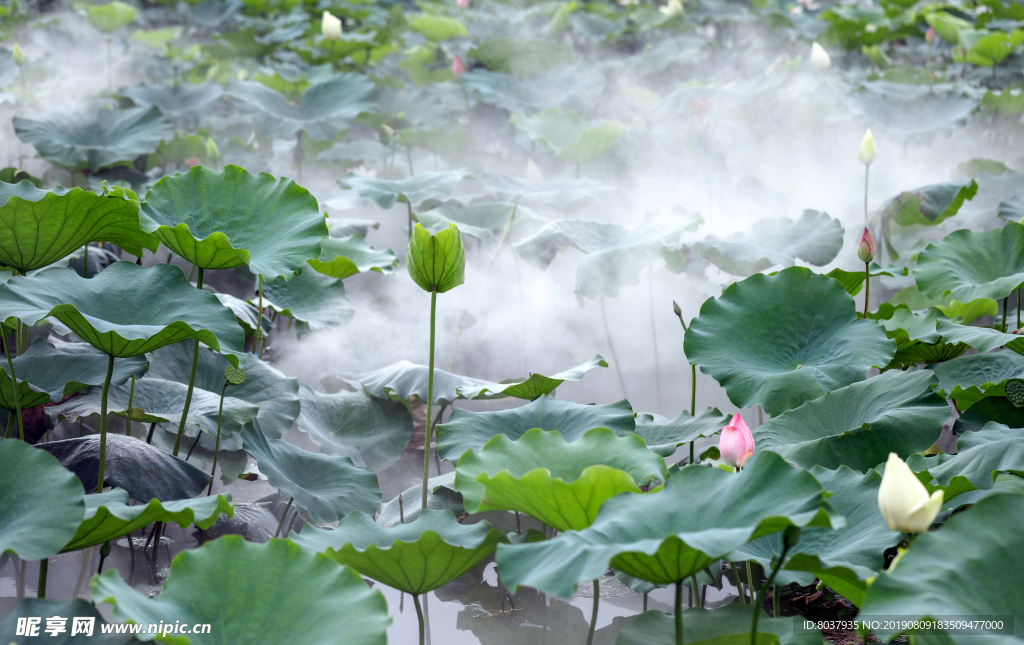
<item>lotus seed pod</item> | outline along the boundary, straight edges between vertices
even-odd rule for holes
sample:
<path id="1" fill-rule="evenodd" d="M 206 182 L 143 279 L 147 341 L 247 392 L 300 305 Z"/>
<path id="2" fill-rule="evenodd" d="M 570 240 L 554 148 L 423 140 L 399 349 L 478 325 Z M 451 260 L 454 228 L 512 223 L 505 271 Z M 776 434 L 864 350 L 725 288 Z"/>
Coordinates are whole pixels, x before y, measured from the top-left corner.
<path id="1" fill-rule="evenodd" d="M 225 369 L 225 380 L 232 385 L 239 385 L 245 381 L 245 374 L 243 370 L 234 366 L 228 365 Z"/>
<path id="2" fill-rule="evenodd" d="M 1005 387 L 1005 394 L 1008 400 L 1016 407 L 1024 407 L 1024 379 L 1015 378 L 1007 380 Z"/>
<path id="3" fill-rule="evenodd" d="M 407 267 L 410 277 L 425 291 L 443 293 L 465 282 L 465 253 L 460 231 L 454 223 L 433 236 L 417 222 L 410 240 L 407 252 Z"/>

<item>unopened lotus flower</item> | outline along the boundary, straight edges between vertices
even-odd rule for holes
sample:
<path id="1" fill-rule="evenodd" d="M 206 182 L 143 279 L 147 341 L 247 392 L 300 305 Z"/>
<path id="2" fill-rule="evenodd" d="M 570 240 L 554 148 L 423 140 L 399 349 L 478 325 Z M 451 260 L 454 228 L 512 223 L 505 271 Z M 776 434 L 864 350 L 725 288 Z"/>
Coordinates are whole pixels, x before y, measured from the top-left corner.
<path id="1" fill-rule="evenodd" d="M 933 27 L 929 27 L 925 35 L 925 40 L 929 45 L 934 43 L 936 39 L 936 33 Z"/>
<path id="2" fill-rule="evenodd" d="M 12 56 L 13 62 L 20 67 L 25 64 L 26 58 L 24 53 L 17 43 L 13 46 Z"/>
<path id="3" fill-rule="evenodd" d="M 466 69 L 465 65 L 463 61 L 459 55 L 455 55 L 453 60 L 451 69 L 456 76 L 460 76 L 465 73 Z"/>
<path id="4" fill-rule="evenodd" d="M 875 141 L 872 133 L 870 129 L 867 129 L 864 135 L 858 151 L 858 160 L 865 165 L 870 165 L 875 159 L 877 150 Z"/>
<path id="5" fill-rule="evenodd" d="M 863 262 L 867 263 L 872 261 L 875 256 L 875 243 L 869 229 L 865 226 L 858 248 L 858 258 Z"/>
<path id="6" fill-rule="evenodd" d="M 456 4 L 461 8 L 468 8 L 470 4 L 470 0 L 456 0 Z"/>
<path id="7" fill-rule="evenodd" d="M 731 420 L 723 429 L 720 434 L 720 442 L 719 449 L 722 461 L 734 467 L 743 467 L 749 457 L 753 455 L 755 446 L 753 437 L 750 429 L 739 414 L 734 414 Z"/>
<path id="8" fill-rule="evenodd" d="M 660 12 L 667 17 L 673 17 L 682 15 L 683 11 L 683 5 L 681 0 L 668 0 L 667 4 L 659 9 Z"/>
<path id="9" fill-rule="evenodd" d="M 878 493 L 878 501 L 880 510 L 891 530 L 912 533 L 926 533 L 943 505 L 943 490 L 937 490 L 930 497 L 925 487 L 901 458 L 895 453 L 890 452 Z"/>
<path id="10" fill-rule="evenodd" d="M 819 44 L 813 41 L 812 45 L 810 58 L 812 66 L 817 72 L 828 68 L 831 64 L 831 60 L 829 55 L 825 49 Z"/>
<path id="11" fill-rule="evenodd" d="M 324 39 L 331 41 L 340 40 L 342 33 L 342 23 L 340 19 L 336 17 L 328 11 L 324 11 L 322 19 L 322 34 Z"/>

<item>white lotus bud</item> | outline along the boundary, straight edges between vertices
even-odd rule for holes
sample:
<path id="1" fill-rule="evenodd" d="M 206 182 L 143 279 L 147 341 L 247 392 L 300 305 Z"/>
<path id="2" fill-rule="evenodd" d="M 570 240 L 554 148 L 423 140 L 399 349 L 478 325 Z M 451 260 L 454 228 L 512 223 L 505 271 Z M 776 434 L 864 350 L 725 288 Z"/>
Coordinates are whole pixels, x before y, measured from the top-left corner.
<path id="1" fill-rule="evenodd" d="M 816 71 L 821 71 L 830 67 L 831 63 L 830 56 L 824 48 L 816 42 L 813 42 L 811 48 L 811 53 L 810 58 L 812 66 Z"/>

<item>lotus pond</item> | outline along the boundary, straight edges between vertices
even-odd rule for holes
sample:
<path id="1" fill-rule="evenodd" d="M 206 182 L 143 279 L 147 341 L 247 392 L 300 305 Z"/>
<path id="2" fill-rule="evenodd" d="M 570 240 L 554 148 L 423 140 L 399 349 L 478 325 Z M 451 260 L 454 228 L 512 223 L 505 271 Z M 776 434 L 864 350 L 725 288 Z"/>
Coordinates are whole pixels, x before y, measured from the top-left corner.
<path id="1" fill-rule="evenodd" d="M 1024 8 L 1002 0 L 757 0 L 448 0 L 156 0 L 62 3 L 57 0 L 4 0 L 0 11 L 0 320 L 0 643 L 343 644 L 409 643 L 634 644 L 1020 643 L 1024 634 L 1024 344 L 1021 319 L 1024 247 Z"/>

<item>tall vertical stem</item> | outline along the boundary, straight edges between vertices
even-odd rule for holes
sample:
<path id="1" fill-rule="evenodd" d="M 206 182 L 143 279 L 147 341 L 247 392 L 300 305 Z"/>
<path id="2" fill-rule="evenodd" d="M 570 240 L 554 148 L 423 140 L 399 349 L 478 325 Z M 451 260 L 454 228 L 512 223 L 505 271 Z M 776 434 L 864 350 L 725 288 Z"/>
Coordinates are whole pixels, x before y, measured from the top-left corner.
<path id="1" fill-rule="evenodd" d="M 429 462 L 433 421 L 432 416 L 434 369 L 435 349 L 435 337 L 436 299 L 437 293 L 436 289 L 431 291 L 430 329 L 429 352 L 428 393 L 424 450 L 424 465 L 422 487 L 421 509 L 425 510 L 427 506 L 429 467 Z"/>
<path id="2" fill-rule="evenodd" d="M 1009 296 L 1006 296 L 1003 301 L 1002 322 L 1002 331 L 1005 332 L 1008 330 L 1006 325 L 1007 321 L 1007 317 L 1008 301 Z"/>
<path id="3" fill-rule="evenodd" d="M 864 219 L 866 223 L 868 220 L 868 198 L 869 176 L 869 172 L 870 164 L 866 164 L 865 167 L 864 195 Z"/>
<path id="4" fill-rule="evenodd" d="M 133 403 L 135 384 L 136 380 L 134 375 L 131 375 L 131 383 L 126 416 L 126 436 L 131 437 L 131 427 L 133 416 Z"/>
<path id="5" fill-rule="evenodd" d="M 293 502 L 295 498 L 291 497 L 290 498 L 283 512 L 276 531 L 275 532 L 274 537 L 277 538 L 280 534 L 281 530 L 284 525 L 284 521 Z"/>
<path id="6" fill-rule="evenodd" d="M 675 645 L 683 645 L 683 627 L 682 604 L 682 597 L 683 581 L 681 580 L 676 582 L 675 605 L 674 609 L 675 631 Z"/>
<path id="7" fill-rule="evenodd" d="M 0 341 L 2 341 L 4 346 L 4 350 L 8 366 L 9 373 L 12 383 L 16 419 L 20 439 L 24 442 L 25 438 L 21 411 L 20 394 L 8 342 L 5 329 L 0 329 Z"/>
<path id="8" fill-rule="evenodd" d="M 599 299 L 600 305 L 601 317 L 606 338 L 612 358 L 622 393 L 624 398 L 629 399 L 621 368 L 611 336 L 606 314 L 605 301 L 604 296 Z"/>
<path id="9" fill-rule="evenodd" d="M 751 645 L 757 645 L 757 628 L 760 615 L 763 612 L 762 607 L 764 600 L 764 594 L 767 589 L 772 586 L 777 573 L 781 567 L 792 545 L 788 541 L 784 541 L 784 546 L 781 554 L 765 584 L 761 589 L 754 607 L 751 635 Z"/>
<path id="10" fill-rule="evenodd" d="M 45 599 L 46 595 L 46 588 L 48 569 L 48 558 L 44 558 L 39 561 L 39 574 L 37 588 L 37 599 Z"/>
<path id="11" fill-rule="evenodd" d="M 177 456 L 179 452 L 185 428 L 187 416 L 192 398 L 200 348 L 200 342 L 196 338 L 193 345 L 193 354 L 189 380 L 182 415 L 180 421 L 173 451 L 173 456 Z M 197 288 L 202 290 L 204 275 L 204 268 L 198 267 Z"/>
<path id="12" fill-rule="evenodd" d="M 414 605 L 417 613 L 419 629 L 419 645 L 425 645 L 425 633 L 423 612 L 419 600 L 419 594 L 412 594 Z"/>
<path id="13" fill-rule="evenodd" d="M 218 421 L 215 445 L 213 465 L 211 471 L 211 480 L 209 485 L 207 494 L 208 496 L 212 494 L 212 488 L 214 481 L 219 451 L 219 444 L 224 400 L 226 388 L 229 384 L 226 380 L 222 388 L 219 406 L 218 415 Z"/>
<path id="14" fill-rule="evenodd" d="M 595 631 L 599 605 L 600 595 L 600 591 L 599 580 L 595 579 L 593 582 L 593 595 L 592 614 L 586 642 L 586 645 L 592 645 Z"/>
<path id="15" fill-rule="evenodd" d="M 865 289 L 864 312 L 863 316 L 866 320 L 869 307 L 870 283 L 870 276 L 869 263 L 865 261 Z"/>
<path id="16" fill-rule="evenodd" d="M 260 273 L 258 277 L 258 309 L 257 322 L 253 346 L 254 353 L 257 353 L 260 357 L 263 350 L 258 350 L 260 339 L 262 332 L 263 306 L 263 277 Z"/>
<path id="17" fill-rule="evenodd" d="M 84 246 L 83 255 L 82 274 L 81 274 L 83 278 L 88 278 L 88 242 Z"/>
<path id="18" fill-rule="evenodd" d="M 1017 291 L 1017 303 L 1016 312 L 1017 320 L 1016 329 L 1021 329 L 1021 291 L 1019 288 Z"/>
<path id="19" fill-rule="evenodd" d="M 691 586 L 692 596 L 694 600 L 693 604 L 700 605 L 699 587 L 697 581 L 695 574 L 691 574 L 690 578 L 690 582 Z"/>
<path id="20" fill-rule="evenodd" d="M 105 472 L 105 451 L 107 424 L 108 396 L 110 383 L 112 376 L 114 364 L 114 357 L 112 354 L 108 356 L 108 363 L 107 370 L 102 390 L 101 397 L 100 430 L 100 449 L 97 488 L 96 492 L 101 493 L 103 488 Z"/>

